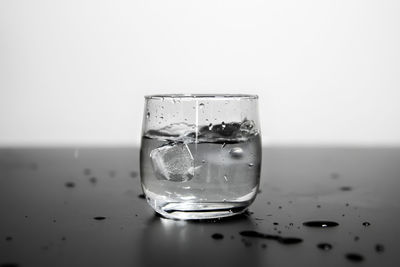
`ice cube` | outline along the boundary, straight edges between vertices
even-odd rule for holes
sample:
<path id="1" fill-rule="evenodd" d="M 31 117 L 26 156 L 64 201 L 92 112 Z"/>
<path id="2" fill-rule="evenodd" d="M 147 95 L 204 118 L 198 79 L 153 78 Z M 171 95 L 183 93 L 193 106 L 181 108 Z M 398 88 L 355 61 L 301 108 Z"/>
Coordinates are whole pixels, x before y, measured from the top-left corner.
<path id="1" fill-rule="evenodd" d="M 151 151 L 150 156 L 152 164 L 153 169 L 157 178 L 161 180 L 165 180 L 177 182 L 183 182 L 188 181 L 193 178 L 195 169 L 194 166 L 194 159 L 192 154 L 187 144 L 178 143 L 174 143 L 174 144 L 162 146 Z"/>

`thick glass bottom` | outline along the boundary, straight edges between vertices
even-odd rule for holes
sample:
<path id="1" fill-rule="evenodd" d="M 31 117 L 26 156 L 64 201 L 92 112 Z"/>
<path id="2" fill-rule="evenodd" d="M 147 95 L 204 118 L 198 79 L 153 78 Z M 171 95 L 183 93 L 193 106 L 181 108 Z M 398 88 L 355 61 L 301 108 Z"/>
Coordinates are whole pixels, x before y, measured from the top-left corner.
<path id="1" fill-rule="evenodd" d="M 212 219 L 232 216 L 243 213 L 248 208 L 252 201 L 238 202 L 203 202 L 199 203 L 193 202 L 177 202 L 161 203 L 157 201 L 150 198 L 146 198 L 151 207 L 152 206 L 155 211 L 164 217 L 172 219 L 185 220 L 191 220 Z"/>

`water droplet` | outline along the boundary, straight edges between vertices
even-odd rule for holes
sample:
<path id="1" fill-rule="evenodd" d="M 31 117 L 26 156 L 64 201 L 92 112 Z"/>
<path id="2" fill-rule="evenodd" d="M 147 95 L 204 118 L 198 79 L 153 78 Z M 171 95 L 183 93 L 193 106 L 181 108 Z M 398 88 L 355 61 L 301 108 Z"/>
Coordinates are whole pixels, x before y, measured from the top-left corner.
<path id="1" fill-rule="evenodd" d="M 216 240 L 220 240 L 224 238 L 223 234 L 218 233 L 214 233 L 211 237 Z"/>
<path id="2" fill-rule="evenodd" d="M 375 247 L 375 251 L 379 253 L 380 253 L 384 252 L 384 248 L 385 249 L 383 245 L 381 244 L 376 244 Z"/>
<path id="3" fill-rule="evenodd" d="M 7 241 L 11 241 L 14 239 L 10 236 L 8 236 L 4 239 Z"/>
<path id="4" fill-rule="evenodd" d="M 357 241 L 361 238 L 359 236 L 355 236 L 354 239 L 354 241 Z"/>
<path id="5" fill-rule="evenodd" d="M 324 228 L 335 227 L 339 225 L 337 222 L 331 221 L 307 221 L 309 222 L 304 222 L 303 225 L 309 227 L 317 227 Z"/>
<path id="6" fill-rule="evenodd" d="M 321 205 L 318 205 L 315 207 L 320 208 L 321 208 Z"/>
<path id="7" fill-rule="evenodd" d="M 354 189 L 352 187 L 348 186 L 344 186 L 340 187 L 340 190 L 343 191 L 351 191 Z"/>
<path id="8" fill-rule="evenodd" d="M 66 237 L 64 236 L 62 236 L 61 239 L 62 241 L 66 241 Z"/>
<path id="9" fill-rule="evenodd" d="M 362 225 L 366 227 L 370 226 L 372 224 L 369 222 L 363 222 Z"/>
<path id="10" fill-rule="evenodd" d="M 242 238 L 241 240 L 245 246 L 246 247 L 251 247 L 252 245 L 252 243 L 251 242 L 247 240 Z"/>
<path id="11" fill-rule="evenodd" d="M 239 234 L 246 237 L 250 237 L 265 238 L 269 237 L 270 235 L 265 234 L 252 230 L 246 230 L 248 231 L 243 231 L 239 232 Z"/>
<path id="12" fill-rule="evenodd" d="M 161 121 L 163 119 L 165 118 L 162 116 L 160 116 Z"/>
<path id="13" fill-rule="evenodd" d="M 138 197 L 142 199 L 145 199 L 146 198 L 144 194 L 139 194 Z"/>
<path id="14" fill-rule="evenodd" d="M 75 187 L 75 183 L 73 182 L 66 182 L 65 185 L 66 187 L 71 188 Z"/>
<path id="15" fill-rule="evenodd" d="M 112 178 L 116 176 L 116 171 L 114 170 L 110 170 L 109 172 L 109 176 Z"/>
<path id="16" fill-rule="evenodd" d="M 150 118 L 150 112 L 147 112 L 146 117 L 147 119 Z"/>
<path id="17" fill-rule="evenodd" d="M 327 251 L 332 249 L 333 247 L 331 244 L 327 243 L 320 243 L 318 244 L 317 245 L 317 246 L 319 249 Z"/>
<path id="18" fill-rule="evenodd" d="M 90 175 L 91 173 L 91 169 L 87 168 L 86 169 L 85 168 L 83 172 L 84 174 L 85 175 Z"/>
<path id="19" fill-rule="evenodd" d="M 299 238 L 291 237 L 287 237 L 285 238 L 281 237 L 278 241 L 282 244 L 286 244 L 288 245 L 293 244 L 297 244 L 303 242 L 303 239 Z"/>
<path id="20" fill-rule="evenodd" d="M 282 206 L 278 206 L 278 209 L 282 209 Z"/>
<path id="21" fill-rule="evenodd" d="M 279 223 L 275 222 L 273 222 L 273 225 L 279 225 Z"/>
<path id="22" fill-rule="evenodd" d="M 337 173 L 333 172 L 332 174 L 331 172 L 331 178 L 334 179 L 338 179 L 340 175 Z"/>
<path id="23" fill-rule="evenodd" d="M 237 159 L 242 158 L 243 154 L 243 149 L 239 147 L 235 147 L 231 149 L 230 152 L 229 152 L 232 158 L 236 158 Z"/>
<path id="24" fill-rule="evenodd" d="M 200 103 L 199 106 L 200 109 L 203 109 L 205 105 L 203 104 L 205 103 Z"/>
<path id="25" fill-rule="evenodd" d="M 20 265 L 16 263 L 9 262 L 5 262 L 5 263 L 0 264 L 0 267 L 19 267 Z"/>
<path id="26" fill-rule="evenodd" d="M 348 253 L 345 255 L 348 260 L 355 262 L 360 262 L 364 260 L 364 257 L 362 255 L 355 253 Z"/>
<path id="27" fill-rule="evenodd" d="M 267 246 L 264 242 L 262 245 L 261 243 L 261 248 L 265 249 Z"/>
<path id="28" fill-rule="evenodd" d="M 99 220 L 104 220 L 107 218 L 103 216 L 97 216 L 92 219 Z"/>
<path id="29" fill-rule="evenodd" d="M 31 170 L 37 170 L 38 168 L 38 164 L 36 163 L 31 163 L 30 166 Z"/>
<path id="30" fill-rule="evenodd" d="M 203 158 L 202 163 L 206 163 L 206 159 L 205 161 Z"/>
<path id="31" fill-rule="evenodd" d="M 138 176 L 138 172 L 134 171 L 133 170 L 130 174 L 131 178 L 136 178 Z"/>
<path id="32" fill-rule="evenodd" d="M 283 237 L 278 235 L 274 235 L 266 234 L 251 230 L 247 230 L 249 231 L 242 231 L 241 230 L 240 235 L 247 237 L 251 237 L 260 238 L 266 239 L 275 240 L 282 244 L 290 245 L 293 244 L 297 244 L 302 242 L 304 241 L 300 238 L 294 237 Z"/>
<path id="33" fill-rule="evenodd" d="M 209 130 L 211 131 L 213 127 L 213 124 L 211 122 L 208 127 Z"/>
<path id="34" fill-rule="evenodd" d="M 96 184 L 97 180 L 97 178 L 95 177 L 91 177 L 89 180 L 92 184 Z"/>
<path id="35" fill-rule="evenodd" d="M 251 169 L 254 165 L 253 163 L 248 163 L 248 165 Z"/>

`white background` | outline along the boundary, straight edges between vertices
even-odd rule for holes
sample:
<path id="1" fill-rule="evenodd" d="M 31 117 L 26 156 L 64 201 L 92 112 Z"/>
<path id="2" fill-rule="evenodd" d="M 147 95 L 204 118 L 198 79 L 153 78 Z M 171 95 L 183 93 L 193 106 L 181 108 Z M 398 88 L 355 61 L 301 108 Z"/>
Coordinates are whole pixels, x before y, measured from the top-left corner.
<path id="1" fill-rule="evenodd" d="M 23 145 L 112 145 L 135 144 L 139 143 L 143 106 L 143 95 L 159 93 L 254 93 L 260 96 L 262 127 L 265 144 L 292 145 L 400 145 L 400 0 L 279 1 L 157 0 L 64 1 L 48 0 L 0 0 L 0 146 Z"/>

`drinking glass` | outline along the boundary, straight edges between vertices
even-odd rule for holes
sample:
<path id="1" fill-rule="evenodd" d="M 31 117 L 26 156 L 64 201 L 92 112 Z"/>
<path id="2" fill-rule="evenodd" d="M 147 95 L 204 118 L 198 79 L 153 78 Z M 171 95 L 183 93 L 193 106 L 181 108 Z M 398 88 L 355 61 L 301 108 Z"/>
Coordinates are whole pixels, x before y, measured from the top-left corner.
<path id="1" fill-rule="evenodd" d="M 178 219 L 206 219 L 230 216 L 244 212 L 255 199 L 259 187 L 261 164 L 261 137 L 258 110 L 258 95 L 234 95 L 168 94 L 145 96 L 145 107 L 143 120 L 140 159 L 141 184 L 148 203 L 158 213 L 167 218 Z"/>

